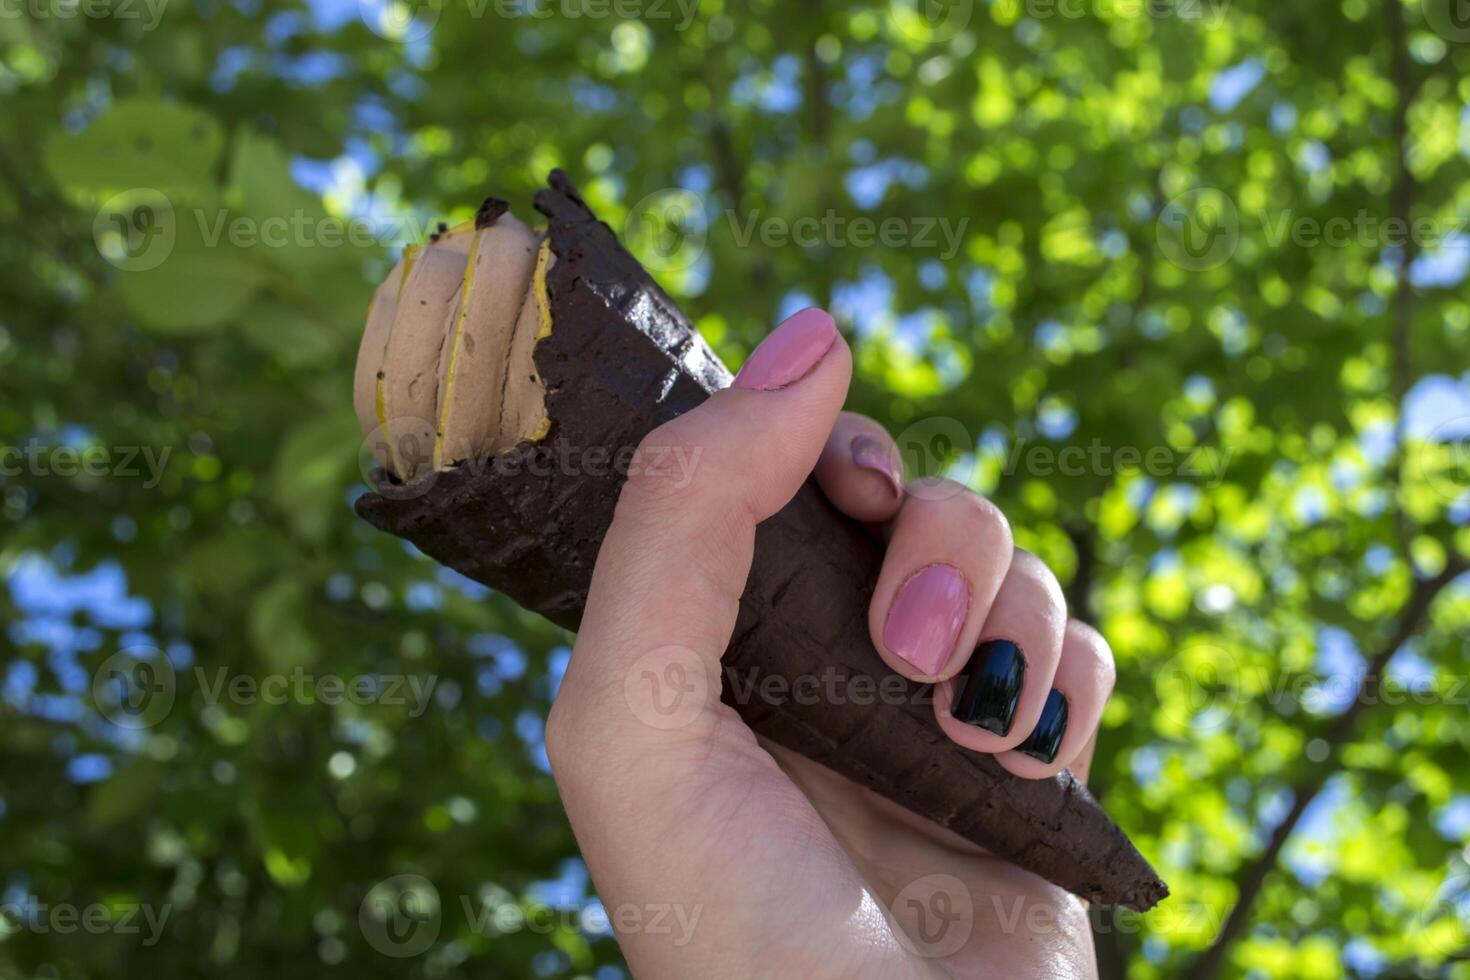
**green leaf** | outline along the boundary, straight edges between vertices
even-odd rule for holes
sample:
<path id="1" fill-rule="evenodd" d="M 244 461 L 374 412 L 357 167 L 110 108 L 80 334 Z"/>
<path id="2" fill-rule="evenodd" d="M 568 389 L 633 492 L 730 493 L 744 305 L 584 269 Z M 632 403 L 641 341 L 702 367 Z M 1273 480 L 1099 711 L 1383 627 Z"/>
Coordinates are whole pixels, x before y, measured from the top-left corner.
<path id="1" fill-rule="evenodd" d="M 92 789 L 87 803 L 86 820 L 91 827 L 101 830 L 114 826 L 134 817 L 149 807 L 154 801 L 165 771 L 160 764 L 144 759 L 122 768 Z"/>
<path id="2" fill-rule="evenodd" d="M 246 340 L 258 350 L 266 354 L 283 367 L 294 370 L 328 364 L 344 350 L 344 336 L 301 310 L 270 298 L 262 298 L 241 318 L 241 329 Z"/>
<path id="3" fill-rule="evenodd" d="M 250 588 L 262 576 L 288 558 L 281 537 L 259 531 L 236 530 L 223 533 L 206 539 L 188 551 L 180 567 L 181 574 L 199 591 L 219 597 L 225 597 L 242 588 Z"/>
<path id="4" fill-rule="evenodd" d="M 44 146 L 43 162 L 52 179 L 72 190 L 96 195 L 138 188 L 149 188 L 165 194 L 177 194 L 196 200 L 210 197 L 216 183 L 214 171 L 224 147 L 223 128 L 210 114 L 189 106 L 153 99 L 121 99 L 79 133 L 54 133 Z"/>
<path id="5" fill-rule="evenodd" d="M 301 213 L 306 217 L 315 218 L 325 214 L 318 197 L 295 184 L 291 173 L 289 156 L 279 144 L 246 128 L 241 128 L 235 138 L 231 155 L 228 199 L 238 204 L 241 213 L 259 220 Z"/>
<path id="6" fill-rule="evenodd" d="M 255 232 L 252 240 L 264 259 L 283 269 L 308 288 L 314 288 L 323 271 L 344 264 L 358 265 L 365 256 L 363 244 L 369 237 L 367 227 L 327 213 L 318 195 L 299 187 L 292 176 L 289 156 L 280 143 L 243 128 L 236 137 L 232 151 L 227 199 L 238 209 L 233 214 L 250 222 Z"/>
<path id="7" fill-rule="evenodd" d="M 170 334 L 195 334 L 215 329 L 239 316 L 266 284 L 270 273 L 251 254 L 232 243 L 224 211 L 188 208 L 160 216 L 162 231 L 134 258 L 125 260 L 117 273 L 116 287 L 126 307 L 147 329 Z"/>
<path id="8" fill-rule="evenodd" d="M 258 594 L 251 605 L 249 623 L 249 634 L 258 657 L 270 670 L 285 673 L 296 667 L 303 667 L 315 661 L 319 651 L 315 639 L 306 626 L 306 602 L 304 585 L 295 579 L 282 578 Z"/>
<path id="9" fill-rule="evenodd" d="M 318 540 L 325 536 L 333 518 L 350 516 L 341 498 L 349 480 L 356 476 L 356 449 L 363 440 L 355 416 L 351 411 L 335 411 L 303 423 L 290 431 L 275 458 L 272 496 L 275 503 L 287 517 L 298 534 L 310 540 Z"/>

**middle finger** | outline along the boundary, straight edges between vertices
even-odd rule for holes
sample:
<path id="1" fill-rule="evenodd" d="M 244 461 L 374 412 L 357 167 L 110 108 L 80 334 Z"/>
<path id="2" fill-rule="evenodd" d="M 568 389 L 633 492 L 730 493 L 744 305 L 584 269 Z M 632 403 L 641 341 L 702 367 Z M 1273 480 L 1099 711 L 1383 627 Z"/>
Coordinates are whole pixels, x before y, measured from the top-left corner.
<path id="1" fill-rule="evenodd" d="M 902 675 L 916 681 L 931 682 L 954 676 L 975 644 L 1012 559 L 1012 536 L 1006 519 L 992 503 L 955 483 L 926 481 L 923 494 L 907 496 L 891 527 L 891 536 L 869 613 L 870 632 L 875 646 L 887 664 Z"/>

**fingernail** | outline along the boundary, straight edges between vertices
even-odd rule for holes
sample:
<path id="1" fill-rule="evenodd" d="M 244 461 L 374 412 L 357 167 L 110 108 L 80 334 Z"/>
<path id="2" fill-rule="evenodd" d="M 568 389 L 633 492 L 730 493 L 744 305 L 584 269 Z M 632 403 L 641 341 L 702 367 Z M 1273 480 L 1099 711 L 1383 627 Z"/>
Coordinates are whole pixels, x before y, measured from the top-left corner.
<path id="1" fill-rule="evenodd" d="M 856 465 L 876 472 L 886 479 L 895 495 L 901 495 L 903 486 L 902 477 L 897 462 L 881 441 L 871 436 L 860 434 L 852 439 L 849 445 L 850 455 Z"/>
<path id="2" fill-rule="evenodd" d="M 960 721 L 1004 737 L 1009 733 L 1017 707 L 1025 673 L 1025 658 L 1019 647 L 1009 640 L 997 639 L 984 642 L 976 650 L 965 670 L 962 681 L 951 707 L 951 715 Z"/>
<path id="3" fill-rule="evenodd" d="M 1052 689 L 1049 693 L 1038 724 L 1031 734 L 1018 748 L 1019 751 L 1048 764 L 1055 760 L 1066 730 L 1069 712 L 1068 700 L 1059 691 Z"/>
<path id="4" fill-rule="evenodd" d="M 949 659 L 967 615 L 970 598 L 968 583 L 958 569 L 946 564 L 933 564 L 918 571 L 903 583 L 890 608 L 884 627 L 883 640 L 887 649 L 927 675 L 936 675 Z"/>
<path id="5" fill-rule="evenodd" d="M 828 313 L 818 308 L 808 308 L 787 319 L 754 350 L 734 379 L 732 387 L 754 390 L 773 390 L 783 388 L 799 380 L 811 371 L 833 345 L 837 335 L 834 321 Z"/>

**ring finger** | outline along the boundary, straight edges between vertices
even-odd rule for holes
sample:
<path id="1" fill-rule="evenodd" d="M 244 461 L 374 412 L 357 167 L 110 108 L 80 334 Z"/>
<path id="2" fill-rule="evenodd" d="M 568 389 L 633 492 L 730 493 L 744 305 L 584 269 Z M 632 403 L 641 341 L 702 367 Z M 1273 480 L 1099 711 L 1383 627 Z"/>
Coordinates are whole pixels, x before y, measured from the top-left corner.
<path id="1" fill-rule="evenodd" d="M 977 752 L 1001 753 L 1021 745 L 1038 724 L 1047 701 L 1061 653 L 1066 621 L 1066 604 L 1056 577 L 1038 557 L 1018 548 L 983 626 L 979 643 L 964 665 L 964 671 L 936 689 L 935 710 L 940 725 L 954 741 Z"/>

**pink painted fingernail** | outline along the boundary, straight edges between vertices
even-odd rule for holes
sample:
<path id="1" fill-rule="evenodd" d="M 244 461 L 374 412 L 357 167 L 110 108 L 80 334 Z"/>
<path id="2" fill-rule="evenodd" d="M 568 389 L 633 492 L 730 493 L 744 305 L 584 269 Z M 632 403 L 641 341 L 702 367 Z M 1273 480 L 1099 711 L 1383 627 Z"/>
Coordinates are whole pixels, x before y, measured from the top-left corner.
<path id="1" fill-rule="evenodd" d="M 834 344 L 837 334 L 834 321 L 828 313 L 818 308 L 807 308 L 787 319 L 754 350 L 733 381 L 733 387 L 755 390 L 773 390 L 783 388 L 799 380 L 812 370 Z"/>
<path id="2" fill-rule="evenodd" d="M 887 448 L 880 440 L 868 435 L 860 434 L 852 439 L 849 445 L 850 455 L 856 465 L 876 472 L 885 478 L 896 496 L 901 496 L 903 491 L 902 475 L 897 462 Z"/>
<path id="3" fill-rule="evenodd" d="M 934 563 L 922 569 L 905 581 L 894 600 L 885 622 L 883 640 L 888 649 L 927 676 L 936 676 L 949 659 L 967 615 L 970 598 L 969 587 L 964 577 L 954 566 Z"/>

